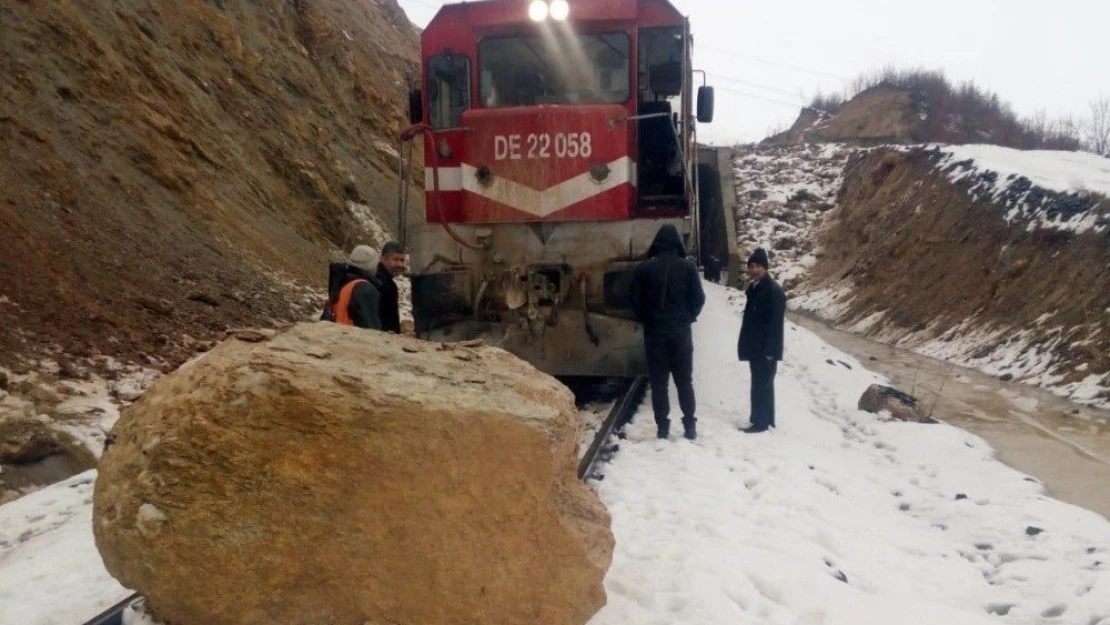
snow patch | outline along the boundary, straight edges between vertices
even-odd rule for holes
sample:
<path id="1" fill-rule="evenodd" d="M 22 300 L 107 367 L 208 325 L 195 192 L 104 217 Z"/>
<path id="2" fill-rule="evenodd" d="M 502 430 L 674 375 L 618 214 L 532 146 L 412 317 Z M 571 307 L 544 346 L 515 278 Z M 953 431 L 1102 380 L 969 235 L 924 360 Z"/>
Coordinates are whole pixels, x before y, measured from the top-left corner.
<path id="1" fill-rule="evenodd" d="M 1040 150 L 1020 150 L 990 145 L 963 145 L 959 146 L 929 146 L 942 154 L 936 166 L 938 170 L 944 171 L 953 184 L 969 181 L 968 193 L 973 196 L 1005 205 L 1007 222 L 1026 221 L 1028 230 L 1040 228 L 1071 231 L 1077 233 L 1088 231 L 1102 232 L 1110 228 L 1110 206 L 1105 200 L 1110 194 L 1110 160 L 1090 153 Z M 1093 193 L 1104 197 L 1102 202 Z"/>
<path id="2" fill-rule="evenodd" d="M 817 259 L 814 252 L 811 233 L 818 229 L 824 218 L 835 206 L 835 198 L 843 182 L 844 167 L 849 157 L 859 150 L 835 144 L 808 144 L 797 146 L 781 146 L 770 148 L 738 148 L 734 156 L 733 165 L 736 184 L 736 230 L 740 250 L 749 252 L 760 246 L 771 254 L 772 273 L 780 283 L 789 288 L 803 282 Z"/>
<path id="3" fill-rule="evenodd" d="M 385 227 L 375 215 L 370 206 L 356 202 L 348 201 L 346 205 L 349 212 L 363 230 L 370 235 L 370 244 L 377 249 L 380 250 L 383 245 L 392 238 L 389 229 Z"/>

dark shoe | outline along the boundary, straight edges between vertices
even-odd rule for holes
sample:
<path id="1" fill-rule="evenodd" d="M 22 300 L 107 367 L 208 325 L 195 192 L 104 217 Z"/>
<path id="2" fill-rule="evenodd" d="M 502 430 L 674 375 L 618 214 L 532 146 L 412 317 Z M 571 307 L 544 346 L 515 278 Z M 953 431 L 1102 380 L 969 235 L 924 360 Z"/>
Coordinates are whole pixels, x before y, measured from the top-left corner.
<path id="1" fill-rule="evenodd" d="M 689 440 L 694 440 L 697 438 L 696 423 L 696 418 L 683 418 L 684 432 L 684 437 Z"/>
<path id="2" fill-rule="evenodd" d="M 667 439 L 669 434 L 670 421 L 665 421 L 657 424 L 657 439 Z"/>
<path id="3" fill-rule="evenodd" d="M 744 433 L 751 434 L 767 432 L 769 429 L 769 427 L 765 425 L 753 425 L 749 427 L 740 429 Z"/>

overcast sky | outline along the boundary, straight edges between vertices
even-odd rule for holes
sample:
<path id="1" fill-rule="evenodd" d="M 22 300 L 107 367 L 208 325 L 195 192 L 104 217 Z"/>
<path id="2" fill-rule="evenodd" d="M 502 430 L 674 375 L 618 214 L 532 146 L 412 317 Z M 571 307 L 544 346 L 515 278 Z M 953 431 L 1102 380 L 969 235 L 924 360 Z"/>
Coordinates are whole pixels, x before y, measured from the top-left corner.
<path id="1" fill-rule="evenodd" d="M 899 0 L 671 0 L 690 20 L 695 39 L 695 65 L 706 70 L 717 93 L 716 118 L 712 124 L 699 126 L 699 140 L 716 143 L 746 142 L 761 139 L 771 130 L 792 124 L 802 103 L 818 91 L 841 91 L 857 75 L 891 65 L 901 68 L 943 69 L 953 81 L 972 80 L 1010 102 L 1018 113 L 1026 116 L 1044 108 L 1050 117 L 1064 115 L 1087 116 L 1089 102 L 1102 93 L 1110 96 L 1110 0 L 932 0 L 913 3 Z M 398 0 L 415 25 L 424 27 L 442 3 L 434 0 Z"/>

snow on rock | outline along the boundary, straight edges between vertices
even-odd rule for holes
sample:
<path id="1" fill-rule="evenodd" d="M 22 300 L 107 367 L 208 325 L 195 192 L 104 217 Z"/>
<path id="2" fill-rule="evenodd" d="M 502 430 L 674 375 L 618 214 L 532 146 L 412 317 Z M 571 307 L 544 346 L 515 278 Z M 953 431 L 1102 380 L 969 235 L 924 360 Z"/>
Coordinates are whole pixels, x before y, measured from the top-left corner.
<path id="1" fill-rule="evenodd" d="M 968 193 L 975 197 L 1002 204 L 1008 208 L 1006 220 L 1027 222 L 1029 228 L 1046 228 L 1079 232 L 1090 230 L 1101 232 L 1110 228 L 1110 169 L 1110 159 L 1089 153 L 1041 150 L 1021 150 L 991 145 L 931 146 L 942 154 L 937 166 L 954 184 L 969 183 Z"/>
<path id="2" fill-rule="evenodd" d="M 1084 367 L 1066 359 L 1061 353 L 1060 347 L 1067 342 L 1067 337 L 1084 327 L 1066 328 L 1061 326 L 1018 329 L 1006 326 L 996 327 L 971 318 L 939 336 L 926 338 L 930 333 L 909 333 L 889 342 L 925 355 L 977 369 L 989 374 L 1018 380 L 1024 383 L 1042 387 L 1056 395 L 1077 403 L 1104 408 L 1110 407 L 1110 399 L 1107 395 L 1109 374 L 1089 375 L 1079 382 L 1063 383 L 1069 370 L 1082 371 Z"/>
<path id="3" fill-rule="evenodd" d="M 774 276 L 788 289 L 802 279 L 816 261 L 812 235 L 824 215 L 835 206 L 835 197 L 843 181 L 844 165 L 855 148 L 831 144 L 809 144 L 760 148 L 738 147 L 733 160 L 737 202 L 736 213 L 738 243 L 744 258 L 759 246 L 770 252 Z"/>
<path id="4" fill-rule="evenodd" d="M 371 245 L 378 250 L 388 241 L 392 238 L 390 231 L 374 213 L 373 209 L 368 205 L 352 201 L 347 201 L 346 206 L 351 215 L 370 238 L 366 243 Z"/>

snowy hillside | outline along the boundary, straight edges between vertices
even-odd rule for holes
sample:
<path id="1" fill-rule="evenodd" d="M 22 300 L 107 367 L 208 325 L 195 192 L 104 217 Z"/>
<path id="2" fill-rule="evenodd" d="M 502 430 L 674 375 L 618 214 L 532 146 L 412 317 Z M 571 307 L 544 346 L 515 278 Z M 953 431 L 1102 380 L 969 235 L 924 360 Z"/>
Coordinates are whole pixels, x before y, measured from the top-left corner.
<path id="1" fill-rule="evenodd" d="M 814 233 L 825 213 L 833 208 L 836 194 L 842 184 L 845 162 L 855 149 L 832 144 L 810 144 L 757 149 L 738 147 L 734 159 L 734 175 L 737 201 L 736 230 L 743 258 L 759 247 L 769 250 L 776 277 L 788 288 L 800 281 L 817 260 L 814 254 Z"/>
<path id="2" fill-rule="evenodd" d="M 974 197 L 1003 204 L 1010 209 L 1006 216 L 1008 221 L 1028 223 L 1028 229 L 1047 228 L 1080 232 L 1091 230 L 1103 232 L 1110 228 L 1110 165 L 1110 159 L 1089 153 L 1039 150 L 1024 151 L 990 145 L 940 146 L 941 157 L 936 167 L 945 172 L 953 183 L 970 182 L 969 193 Z"/>
<path id="3" fill-rule="evenodd" d="M 700 439 L 657 441 L 648 403 L 643 404 L 597 490 L 611 513 L 617 548 L 605 582 L 609 603 L 589 622 L 593 625 L 886 625 L 890 623 L 929 625 L 1110 625 L 1110 521 L 1089 511 L 1049 499 L 1038 482 L 999 463 L 985 441 L 951 426 L 900 423 L 855 409 L 861 390 L 883 379 L 805 330 L 788 323 L 787 351 L 778 379 L 779 428 L 769 433 L 747 436 L 736 429 L 748 422 L 748 369 L 734 357 L 743 295 L 707 284 L 708 305 L 694 328 Z M 0 507 L 0 623 L 73 625 L 128 594 L 105 573 L 91 539 L 90 502 L 92 471 Z"/>
<path id="4" fill-rule="evenodd" d="M 1020 299 L 1022 307 L 1046 305 L 1020 324 L 1004 318 L 1012 309 L 998 309 L 996 297 L 1024 287 L 1025 271 L 1056 257 L 1068 239 L 1022 239 L 1022 233 L 1061 231 L 1102 235 L 1110 231 L 1110 159 L 1072 152 L 1023 151 L 993 146 L 892 146 L 906 157 L 895 182 L 883 182 L 882 163 L 867 163 L 866 156 L 882 150 L 811 144 L 791 147 L 737 149 L 734 162 L 737 185 L 737 234 L 743 254 L 760 245 L 772 252 L 772 271 L 791 295 L 790 308 L 805 311 L 882 341 L 992 374 L 1047 388 L 1064 397 L 1099 407 L 1110 407 L 1110 374 L 1098 354 L 1110 310 L 1097 294 L 1108 260 L 1106 243 L 1085 243 L 1093 252 L 1075 251 L 1069 272 L 1082 263 L 1096 293 L 1081 305 L 1087 312 L 1071 314 L 1053 293 L 1029 291 Z M 983 302 L 953 321 L 940 292 L 926 314 L 920 302 L 913 313 L 890 307 L 910 295 L 927 293 L 955 277 L 981 286 Z M 974 250 L 968 258 L 953 256 L 955 248 L 943 248 L 948 262 L 973 263 L 966 276 L 937 274 L 932 258 L 938 244 Z M 906 286 L 911 292 L 888 291 L 893 272 L 917 277 Z M 819 242 L 823 233 L 838 249 L 836 263 Z M 999 234 L 991 213 L 1002 216 L 1014 234 Z M 871 211 L 887 211 L 887 221 L 873 223 L 865 233 Z M 838 224 L 848 209 L 854 211 L 855 231 Z M 848 161 L 856 163 L 850 190 L 843 188 Z M 868 205 L 838 206 L 838 192 Z M 955 217 L 958 202 L 976 207 L 968 217 Z M 867 288 L 873 303 L 862 309 L 858 300 Z M 955 234 L 930 229 L 952 222 Z M 824 275 L 820 285 L 806 279 L 815 272 Z M 992 246 L 986 237 L 1008 236 Z"/>

